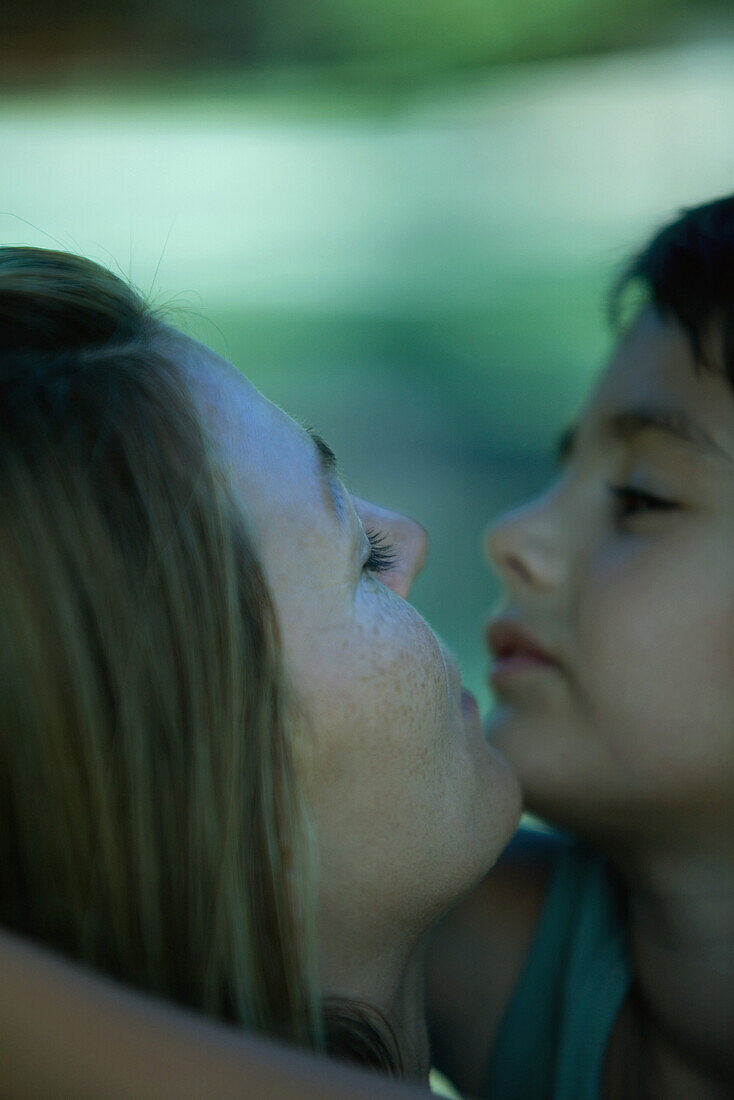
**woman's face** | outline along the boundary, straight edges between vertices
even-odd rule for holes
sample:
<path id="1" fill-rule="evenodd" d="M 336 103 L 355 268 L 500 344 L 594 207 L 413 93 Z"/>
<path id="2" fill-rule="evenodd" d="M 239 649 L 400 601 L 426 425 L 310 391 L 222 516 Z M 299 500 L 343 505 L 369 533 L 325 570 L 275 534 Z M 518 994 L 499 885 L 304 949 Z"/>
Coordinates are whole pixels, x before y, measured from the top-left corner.
<path id="1" fill-rule="evenodd" d="M 489 723 L 493 740 L 516 766 L 530 809 L 592 837 L 666 834 L 696 843 L 702 833 L 731 837 L 734 820 L 734 395 L 721 373 L 696 370 L 684 331 L 647 309 L 642 313 L 609 365 L 566 445 L 559 476 L 544 495 L 495 523 L 487 533 L 487 553 L 505 585 L 506 604 L 487 634 L 495 656 L 492 682 L 497 702 Z M 544 662 L 525 639 L 512 636 L 517 626 L 553 660 Z"/>
<path id="2" fill-rule="evenodd" d="M 352 497 L 341 484 L 327 447 L 264 398 L 233 366 L 193 341 L 185 340 L 182 358 L 210 431 L 221 446 L 223 462 L 245 509 L 279 617 L 286 667 L 301 719 L 298 743 L 301 776 L 317 838 L 320 869 L 320 917 L 322 933 L 343 936 L 346 928 L 358 944 L 398 929 L 421 924 L 452 901 L 493 862 L 516 828 L 520 798 L 513 774 L 485 740 L 474 701 L 463 693 L 457 662 L 407 600 L 411 582 L 426 561 L 427 535 L 417 523 Z M 372 546 L 367 532 L 378 536 L 393 549 Z"/>

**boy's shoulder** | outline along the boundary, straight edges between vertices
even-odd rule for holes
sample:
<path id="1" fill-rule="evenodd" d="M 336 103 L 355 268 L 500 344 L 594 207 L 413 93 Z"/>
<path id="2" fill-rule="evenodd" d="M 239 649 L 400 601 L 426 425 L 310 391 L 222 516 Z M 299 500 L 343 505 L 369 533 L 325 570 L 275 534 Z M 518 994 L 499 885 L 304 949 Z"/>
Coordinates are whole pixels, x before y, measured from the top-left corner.
<path id="1" fill-rule="evenodd" d="M 560 855 L 574 843 L 563 834 L 540 826 L 531 825 L 520 828 L 491 871 L 450 913 L 439 928 L 439 935 L 452 935 L 460 930 L 465 943 L 476 948 L 475 964 L 479 964 L 482 957 L 498 955 L 505 959 L 510 946 L 524 954 L 533 937 L 543 905 L 550 876 Z"/>
<path id="2" fill-rule="evenodd" d="M 522 828 L 486 877 L 443 920 L 434 934 L 428 960 L 428 990 L 429 1014 L 435 1065 L 444 1070 L 462 1091 L 477 1096 L 484 1082 L 497 1030 L 520 977 L 538 925 L 550 875 L 556 859 L 569 842 L 559 834 L 533 828 Z"/>
<path id="3" fill-rule="evenodd" d="M 509 865 L 518 864 L 534 864 L 539 867 L 552 865 L 562 852 L 579 846 L 579 842 L 574 838 L 533 818 L 523 819 L 523 823 L 502 853 L 491 874 Z"/>

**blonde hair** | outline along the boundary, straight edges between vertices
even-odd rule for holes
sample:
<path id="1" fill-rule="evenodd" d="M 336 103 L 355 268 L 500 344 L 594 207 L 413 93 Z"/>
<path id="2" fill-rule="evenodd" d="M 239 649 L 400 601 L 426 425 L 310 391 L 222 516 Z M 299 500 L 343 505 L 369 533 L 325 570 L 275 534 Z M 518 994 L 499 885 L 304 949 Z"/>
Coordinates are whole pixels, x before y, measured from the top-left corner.
<path id="1" fill-rule="evenodd" d="M 83 258 L 33 248 L 2 248 L 0 257 L 0 922 L 132 983 L 195 1009 L 309 1045 L 321 1046 L 307 833 L 292 761 L 276 617 L 241 511 L 220 478 L 181 373 L 156 344 L 159 322 L 137 294 L 109 271 Z"/>

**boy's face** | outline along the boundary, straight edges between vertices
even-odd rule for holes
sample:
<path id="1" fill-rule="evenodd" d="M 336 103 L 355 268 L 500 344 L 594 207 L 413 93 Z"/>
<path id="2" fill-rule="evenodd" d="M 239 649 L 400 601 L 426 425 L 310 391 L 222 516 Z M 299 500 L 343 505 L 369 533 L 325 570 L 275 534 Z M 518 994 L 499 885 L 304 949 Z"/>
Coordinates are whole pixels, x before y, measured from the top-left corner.
<path id="1" fill-rule="evenodd" d="M 643 311 L 618 349 L 575 427 L 558 477 L 544 495 L 499 520 L 487 532 L 487 553 L 505 585 L 506 603 L 498 618 L 521 627 L 554 661 L 539 660 L 499 625 L 491 632 L 495 648 L 493 686 L 497 702 L 488 724 L 492 738 L 518 771 L 529 808 L 591 838 L 638 836 L 696 843 L 703 832 L 726 839 L 734 833 L 734 394 L 722 373 L 695 370 L 687 338 L 676 322 L 664 322 L 649 308 Z"/>

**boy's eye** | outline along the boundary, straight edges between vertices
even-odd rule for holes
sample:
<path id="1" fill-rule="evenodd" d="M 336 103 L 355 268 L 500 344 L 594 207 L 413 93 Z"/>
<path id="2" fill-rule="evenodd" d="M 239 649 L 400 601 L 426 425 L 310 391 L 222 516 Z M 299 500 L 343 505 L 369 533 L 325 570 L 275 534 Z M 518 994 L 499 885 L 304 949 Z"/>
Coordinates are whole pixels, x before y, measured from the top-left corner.
<path id="1" fill-rule="evenodd" d="M 368 571 L 377 574 L 389 572 L 395 565 L 397 557 L 394 545 L 390 542 L 384 534 L 371 529 L 364 531 L 370 545 L 370 553 L 364 564 L 363 568 Z"/>
<path id="2" fill-rule="evenodd" d="M 669 511 L 676 509 L 678 506 L 677 502 L 631 486 L 621 486 L 609 485 L 608 487 L 613 497 L 615 517 L 619 519 L 628 518 L 645 513 Z"/>

